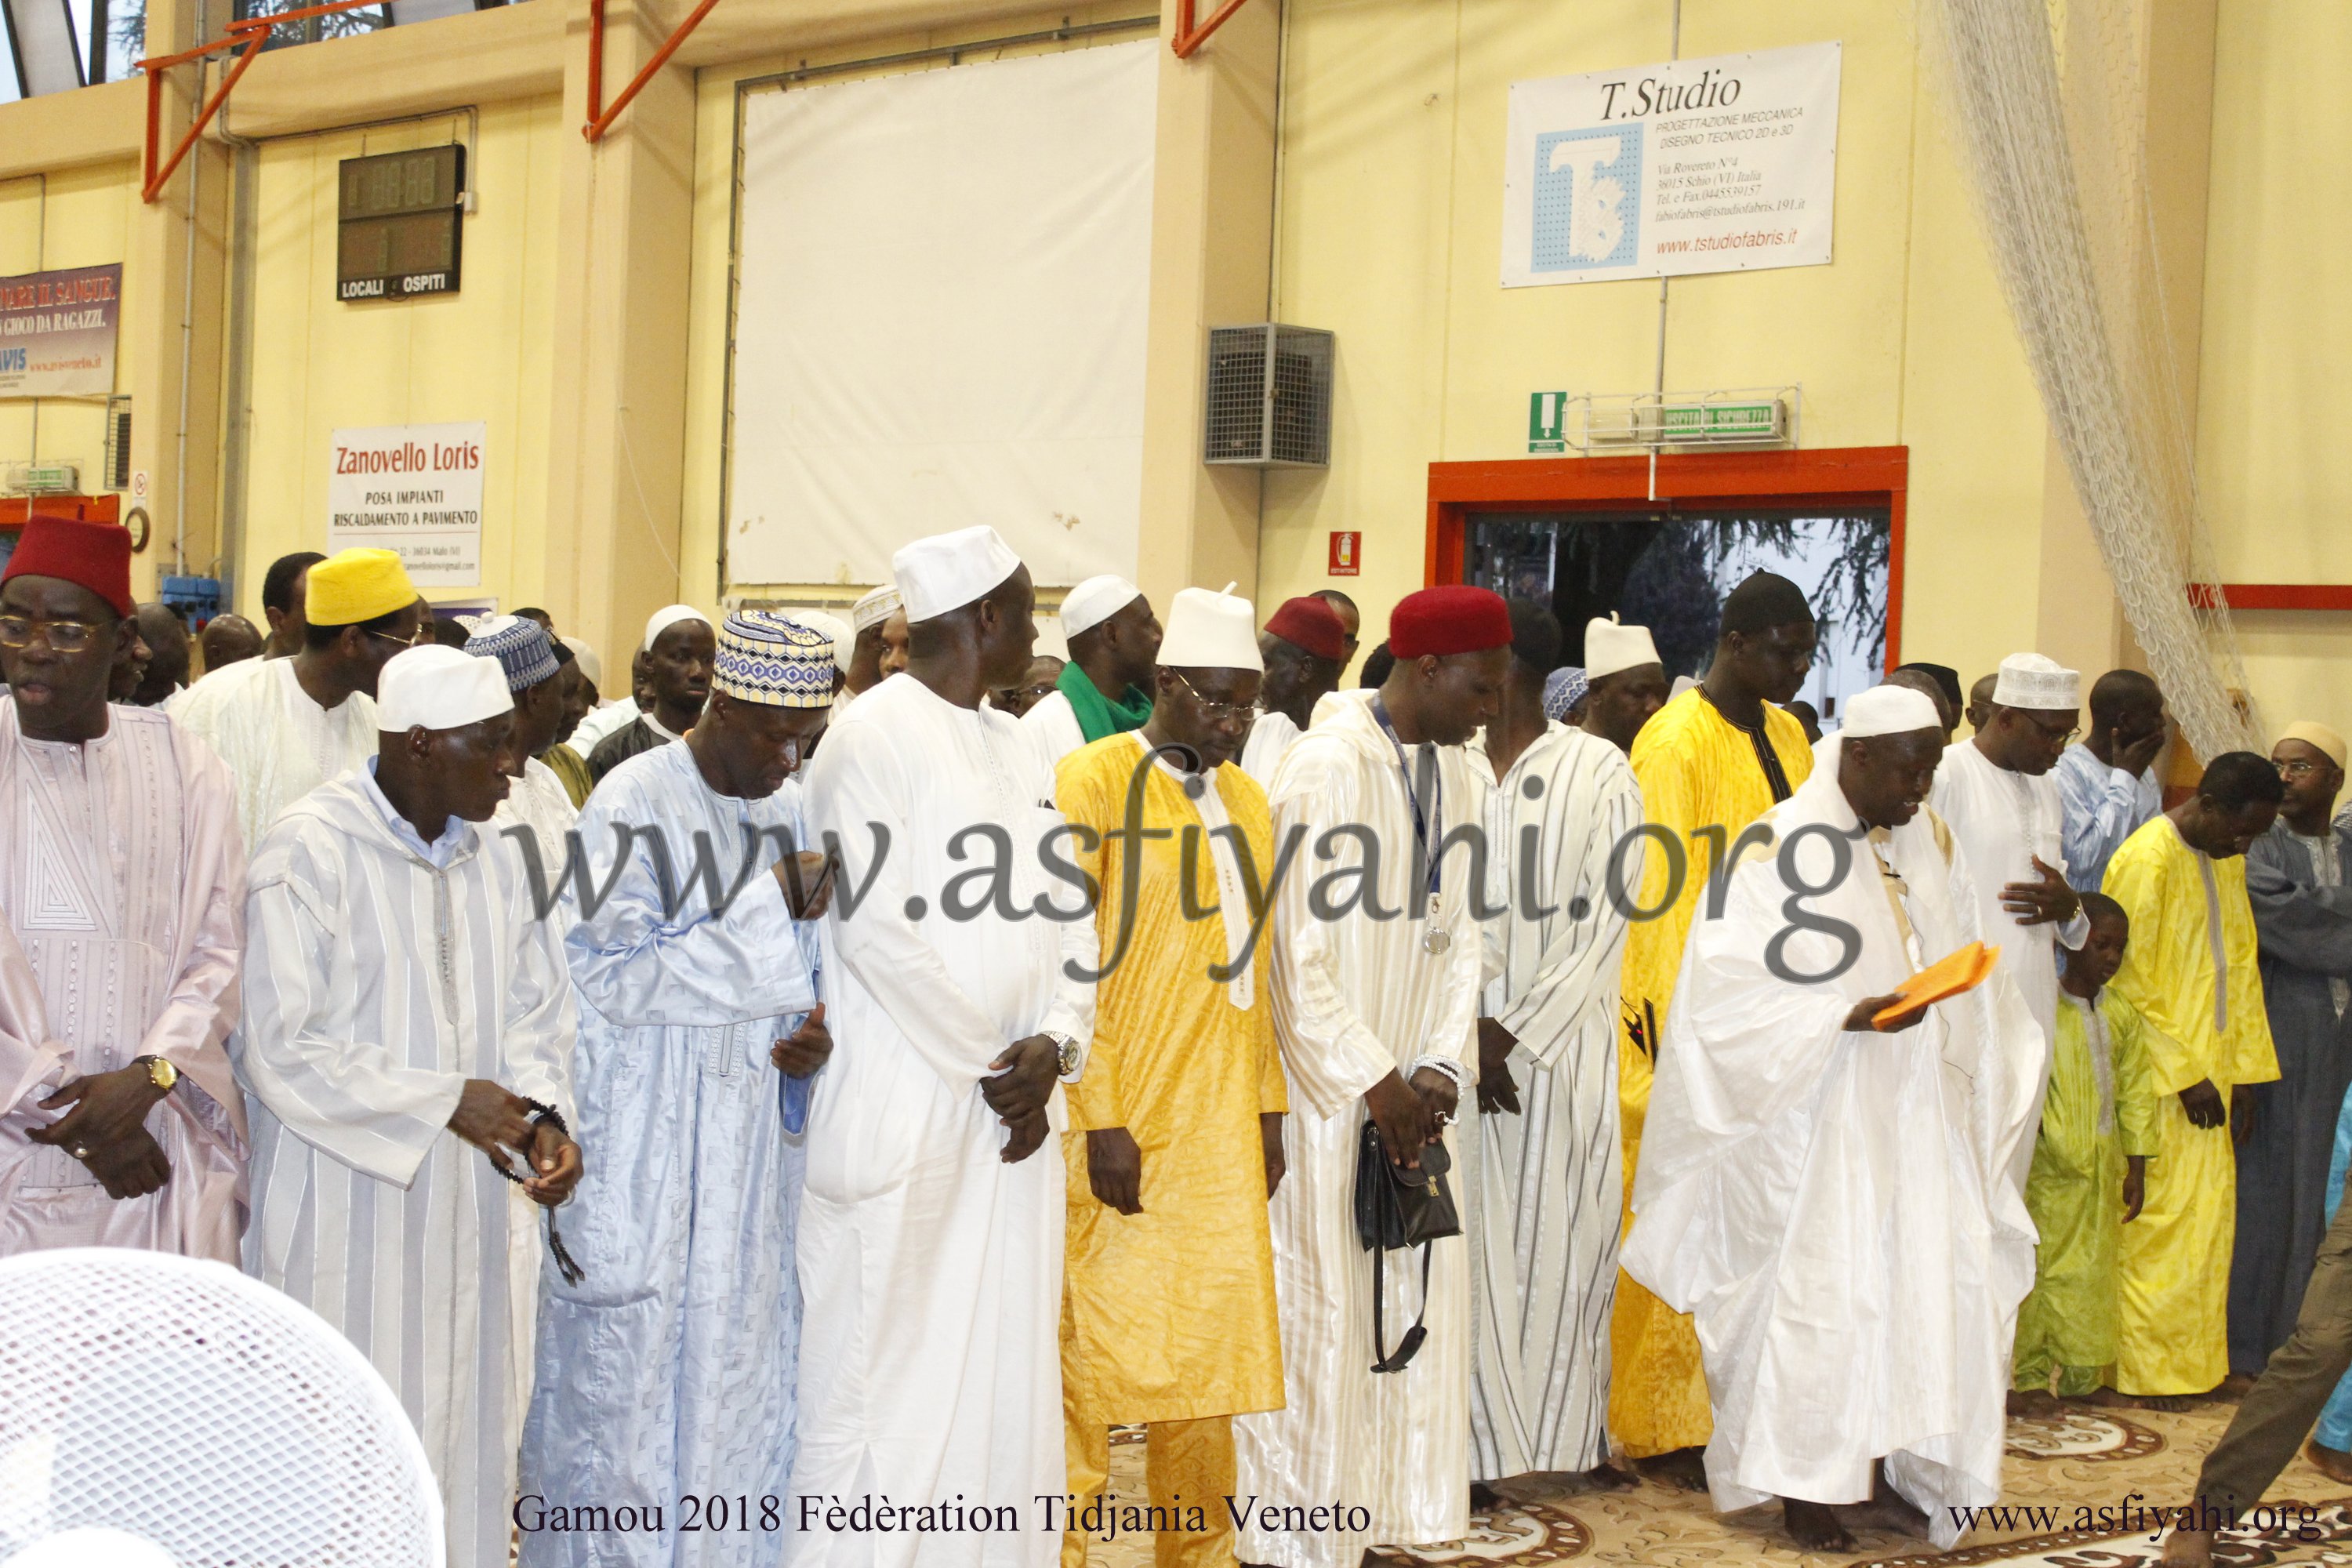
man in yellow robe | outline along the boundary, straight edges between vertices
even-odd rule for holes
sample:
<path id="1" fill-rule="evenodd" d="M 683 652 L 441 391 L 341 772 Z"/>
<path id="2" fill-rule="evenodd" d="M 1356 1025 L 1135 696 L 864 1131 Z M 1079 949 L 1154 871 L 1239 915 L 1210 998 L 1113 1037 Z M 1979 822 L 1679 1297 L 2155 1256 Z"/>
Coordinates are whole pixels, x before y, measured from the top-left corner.
<path id="1" fill-rule="evenodd" d="M 1622 975 L 1620 1088 L 1627 1227 L 1633 1220 L 1630 1200 L 1656 1059 L 1686 939 L 1718 868 L 1746 827 L 1810 777 L 1813 759 L 1800 722 L 1778 706 L 1793 698 L 1809 672 L 1816 642 L 1816 624 L 1802 592 L 1786 578 L 1759 571 L 1738 585 L 1724 601 L 1717 649 L 1706 678 L 1652 716 L 1634 740 L 1630 761 L 1641 788 L 1646 820 L 1642 884 L 1627 941 Z M 1713 1427 L 1698 1342 L 1690 1318 L 1675 1312 L 1622 1270 L 1613 1310 L 1609 1428 L 1642 1469 L 1695 1490 L 1706 1488 L 1702 1455 Z"/>
<path id="2" fill-rule="evenodd" d="M 1276 864 L 1266 795 L 1238 765 L 1262 675 L 1251 604 L 1235 596 L 1187 588 L 1176 596 L 1166 628 L 1150 717 L 1141 730 L 1106 737 L 1067 755 L 1058 766 L 1057 805 L 1074 827 L 1073 858 L 1097 881 L 1101 965 L 1095 1039 L 1083 1075 L 1069 1091 L 1067 1243 L 1062 1351 L 1068 1465 L 1076 1516 L 1063 1538 L 1065 1568 L 1084 1568 L 1089 1538 L 1150 1528 L 1161 1567 L 1234 1563 L 1228 1497 L 1236 1488 L 1232 1415 L 1281 1407 L 1284 1391 L 1267 1204 L 1282 1173 L 1283 1074 L 1272 1027 L 1261 890 Z M 1110 1424 L 1145 1422 L 1149 1513 L 1103 1519 Z"/>
<path id="3" fill-rule="evenodd" d="M 2195 796 L 2137 828 L 2107 863 L 2103 889 L 2127 911 L 2132 939 L 2113 985 L 2141 1015 L 2157 1103 L 2156 1142 L 2140 1216 L 2124 1231 L 2119 1255 L 2120 1327 L 2115 1385 L 2126 1395 L 2158 1397 L 2204 1394 L 2228 1375 L 2227 1300 L 2235 1218 L 2234 1110 L 2239 1137 L 2251 1127 L 2252 1103 L 2243 1088 L 2279 1077 L 2265 1011 L 2242 856 L 2273 823 L 2284 790 L 2274 764 L 2252 752 L 2227 752 L 2207 765 Z"/>

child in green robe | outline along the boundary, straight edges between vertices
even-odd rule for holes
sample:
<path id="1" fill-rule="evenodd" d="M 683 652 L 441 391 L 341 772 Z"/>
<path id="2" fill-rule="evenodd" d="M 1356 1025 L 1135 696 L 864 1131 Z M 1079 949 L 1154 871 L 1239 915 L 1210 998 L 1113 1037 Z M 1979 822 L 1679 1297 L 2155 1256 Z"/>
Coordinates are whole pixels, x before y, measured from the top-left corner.
<path id="1" fill-rule="evenodd" d="M 2104 894 L 2084 893 L 2081 900 L 2092 930 L 2082 950 L 2064 952 L 2051 1077 L 2024 1199 L 2040 1233 L 2035 1286 L 2020 1310 L 2013 1361 L 2014 1389 L 2075 1398 L 2093 1398 L 2111 1378 L 2119 1327 L 2117 1253 L 2122 1225 L 2137 1217 L 2143 1205 L 2147 1160 L 2156 1151 L 2155 1097 L 2140 1016 L 2119 993 L 2105 988 L 2122 963 L 2129 933 L 2126 910 Z M 2129 1403 L 2112 1394 L 2098 1402 Z"/>

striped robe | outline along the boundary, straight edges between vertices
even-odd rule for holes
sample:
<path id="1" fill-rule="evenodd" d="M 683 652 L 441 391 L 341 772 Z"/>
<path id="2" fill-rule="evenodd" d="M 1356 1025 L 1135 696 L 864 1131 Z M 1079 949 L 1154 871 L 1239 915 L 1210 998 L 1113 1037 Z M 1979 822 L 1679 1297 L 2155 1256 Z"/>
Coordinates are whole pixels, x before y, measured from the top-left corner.
<path id="1" fill-rule="evenodd" d="M 1584 1471 L 1606 1459 L 1612 1312 L 1622 1202 L 1617 1095 L 1619 980 L 1628 921 L 1608 893 L 1612 855 L 1624 844 L 1623 885 L 1640 885 L 1642 794 L 1625 755 L 1607 741 L 1554 721 L 1519 755 L 1486 797 L 1485 823 L 1496 884 L 1491 902 L 1508 910 L 1486 923 L 1490 979 L 1482 1008 L 1517 1037 L 1509 1063 L 1519 1089 L 1521 1114 L 1477 1115 L 1466 1101 L 1461 1129 L 1465 1232 L 1470 1247 L 1473 1351 L 1470 1414 L 1473 1479 L 1494 1480 L 1538 1471 Z M 1491 773 L 1483 737 L 1469 745 L 1474 767 Z"/>
<path id="2" fill-rule="evenodd" d="M 369 772 L 352 772 L 290 806 L 256 848 L 250 870 L 242 1024 L 231 1049 L 251 1104 L 253 1215 L 244 1246 L 247 1270 L 310 1307 L 371 1357 L 415 1423 L 445 1498 L 451 1564 L 504 1565 L 529 1367 L 516 1342 L 516 1309 L 530 1310 L 537 1251 L 509 1246 L 523 1204 L 480 1152 L 446 1130 L 466 1079 L 483 1077 L 573 1116 L 565 1079 L 575 1020 L 555 923 L 536 919 L 530 882 L 510 846 L 456 819 L 427 857 L 411 831 L 397 830 Z"/>
<path id="3" fill-rule="evenodd" d="M 1426 1342 L 1402 1372 L 1372 1374 L 1374 1259 L 1360 1242 L 1352 1202 L 1366 1091 L 1390 1074 L 1431 1065 L 1471 1081 L 1481 959 L 1468 856 L 1458 849 L 1444 860 L 1437 922 L 1450 941 L 1442 954 L 1424 949 L 1431 916 L 1412 874 L 1413 821 L 1396 751 L 1370 711 L 1374 692 L 1358 689 L 1326 698 L 1312 726 L 1285 753 L 1270 799 L 1277 847 L 1297 828 L 1307 836 L 1275 897 L 1271 997 L 1292 1108 L 1283 1131 L 1287 1173 L 1270 1206 L 1286 1404 L 1283 1410 L 1236 1417 L 1237 1505 L 1251 1509 L 1237 1556 L 1286 1568 L 1354 1568 L 1368 1546 L 1454 1541 L 1467 1531 L 1467 1300 L 1465 1244 L 1456 1237 L 1435 1241 L 1427 1291 Z M 1484 787 L 1459 746 L 1435 746 L 1438 815 L 1446 832 L 1477 824 Z M 1392 1351 L 1424 1305 L 1420 1248 L 1389 1254 L 1383 1261 L 1385 1351 Z M 1304 1507 L 1338 1501 L 1358 1510 L 1329 1530 L 1297 1529 Z M 1357 879 L 1370 857 L 1362 837 L 1324 837 L 1353 824 L 1369 829 L 1380 848 L 1378 871 Z M 1413 918 L 1376 919 L 1354 900 L 1358 882 L 1371 882 L 1379 906 Z M 1318 914 L 1318 887 L 1325 903 L 1347 906 L 1340 919 Z"/>

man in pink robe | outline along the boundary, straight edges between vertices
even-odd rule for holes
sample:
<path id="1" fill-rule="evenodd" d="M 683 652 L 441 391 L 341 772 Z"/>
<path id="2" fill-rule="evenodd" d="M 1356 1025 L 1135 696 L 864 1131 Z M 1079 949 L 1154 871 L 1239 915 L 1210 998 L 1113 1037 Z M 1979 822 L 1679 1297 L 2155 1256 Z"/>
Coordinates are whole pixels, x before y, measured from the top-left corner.
<path id="1" fill-rule="evenodd" d="M 0 663 L 10 694 L 0 712 L 0 1258 L 43 1247 L 101 1245 L 147 1247 L 236 1263 L 246 1210 L 244 1108 L 224 1047 L 236 1006 L 245 866 L 229 774 L 209 748 L 156 710 L 108 704 L 109 671 L 130 632 L 129 534 L 117 525 L 35 516 L 0 577 Z"/>

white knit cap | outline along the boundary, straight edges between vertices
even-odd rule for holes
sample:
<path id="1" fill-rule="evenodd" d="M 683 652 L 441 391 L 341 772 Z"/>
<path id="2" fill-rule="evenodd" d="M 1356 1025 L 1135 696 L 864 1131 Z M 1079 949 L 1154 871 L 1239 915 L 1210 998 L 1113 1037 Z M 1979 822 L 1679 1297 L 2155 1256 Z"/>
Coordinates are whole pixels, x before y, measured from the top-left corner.
<path id="1" fill-rule="evenodd" d="M 2000 663 L 1991 700 L 1994 705 L 2040 710 L 2073 710 L 2080 706 L 2080 673 L 2063 667 L 2048 657 L 2028 652 L 2010 655 Z"/>
<path id="2" fill-rule="evenodd" d="M 386 663 L 380 673 L 376 702 L 379 731 L 400 734 L 418 726 L 432 731 L 453 730 L 481 721 L 513 709 L 503 668 L 497 659 L 472 656 L 457 647 L 425 644 L 399 653 Z"/>
<path id="3" fill-rule="evenodd" d="M 1111 617 L 1142 596 L 1139 589 L 1130 582 L 1115 574 L 1102 574 L 1085 580 L 1070 590 L 1064 599 L 1059 612 L 1064 638 L 1074 638 Z"/>
<path id="4" fill-rule="evenodd" d="M 1233 594 L 1234 583 L 1221 592 L 1192 587 L 1179 591 L 1172 601 L 1157 659 L 1163 668 L 1263 670 L 1252 602 Z"/>
<path id="5" fill-rule="evenodd" d="M 1858 693 L 1845 701 L 1841 730 L 1836 732 L 1839 739 L 1854 739 L 1925 731 L 1943 731 L 1942 718 L 1934 701 L 1924 693 L 1907 686 L 1880 685 Z"/>
<path id="6" fill-rule="evenodd" d="M 833 655 L 836 668 L 845 673 L 849 666 L 855 641 L 855 634 L 849 624 L 829 613 L 818 610 L 796 608 L 787 612 L 791 618 L 829 638 L 833 646 Z"/>
<path id="7" fill-rule="evenodd" d="M 657 611 L 648 619 L 641 647 L 643 651 L 650 651 L 659 636 L 671 626 L 684 621 L 699 621 L 709 625 L 708 616 L 692 606 L 677 603 Z"/>
<path id="8" fill-rule="evenodd" d="M 851 623 L 854 634 L 861 634 L 870 627 L 879 625 L 902 608 L 901 595 L 895 586 L 887 584 L 872 590 L 859 598 L 852 607 Z"/>
<path id="9" fill-rule="evenodd" d="M 1597 617 L 1589 620 L 1585 634 L 1585 672 L 1588 681 L 1643 665 L 1663 663 L 1647 627 L 1620 625 L 1613 615 L 1606 620 Z"/>
<path id="10" fill-rule="evenodd" d="M 603 682 L 601 659 L 591 644 L 581 638 L 566 637 L 560 639 L 572 653 L 576 662 L 588 680 L 601 689 Z"/>
<path id="11" fill-rule="evenodd" d="M 910 624 L 937 617 L 981 599 L 1019 570 L 1022 561 L 992 527 L 983 524 L 919 539 L 899 549 L 893 556 L 893 573 Z"/>

